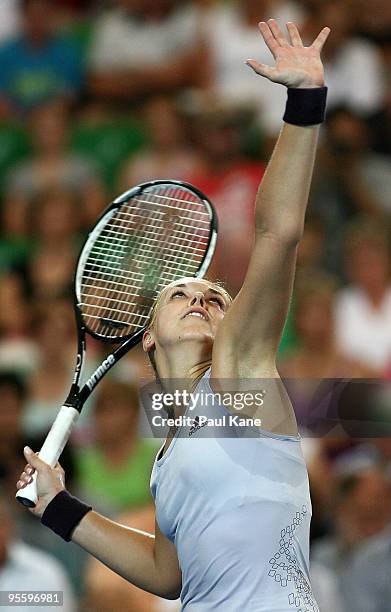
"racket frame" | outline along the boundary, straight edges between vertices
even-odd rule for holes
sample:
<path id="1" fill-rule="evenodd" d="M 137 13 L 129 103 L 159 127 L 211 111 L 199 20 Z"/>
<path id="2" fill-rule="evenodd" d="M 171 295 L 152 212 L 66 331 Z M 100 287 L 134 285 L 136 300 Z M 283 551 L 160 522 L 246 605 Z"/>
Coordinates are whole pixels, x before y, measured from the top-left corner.
<path id="1" fill-rule="evenodd" d="M 136 332 L 120 338 L 108 338 L 94 332 L 85 325 L 78 303 L 77 282 L 84 269 L 84 264 L 94 244 L 93 240 L 100 231 L 108 217 L 108 213 L 116 211 L 131 198 L 140 195 L 148 189 L 162 185 L 171 185 L 175 187 L 182 187 L 198 196 L 206 206 L 210 217 L 210 233 L 204 257 L 200 267 L 194 274 L 194 278 L 203 278 L 210 264 L 216 245 L 218 226 L 218 220 L 213 206 L 206 196 L 198 189 L 188 182 L 160 179 L 153 181 L 145 182 L 126 191 L 109 204 L 99 217 L 96 224 L 89 234 L 81 250 L 77 263 L 75 277 L 74 305 L 78 334 L 78 349 L 74 376 L 71 388 L 64 405 L 75 408 L 80 412 L 84 404 L 101 379 L 124 355 L 141 341 L 144 333 L 148 327 L 148 323 Z M 107 344 L 121 344 L 118 348 L 105 359 L 80 389 L 79 384 L 86 347 L 86 334 Z M 91 240 L 92 244 L 90 250 L 85 250 Z"/>
<path id="2" fill-rule="evenodd" d="M 98 219 L 94 227 L 89 234 L 83 246 L 77 262 L 76 269 L 74 286 L 75 304 L 77 323 L 91 336 L 105 343 L 114 344 L 126 342 L 128 338 L 137 337 L 139 342 L 148 326 L 147 324 L 137 332 L 122 336 L 119 338 L 115 337 L 111 338 L 105 337 L 95 332 L 86 326 L 83 321 L 81 312 L 78 305 L 78 298 L 77 285 L 84 268 L 84 264 L 89 254 L 93 247 L 95 237 L 105 225 L 104 221 L 108 220 L 108 214 L 117 210 L 131 198 L 140 195 L 148 189 L 162 185 L 171 185 L 174 187 L 182 187 L 198 196 L 202 201 L 206 207 L 210 218 L 210 232 L 204 258 L 199 269 L 194 274 L 194 278 L 203 278 L 209 266 L 214 253 L 217 239 L 218 221 L 216 213 L 213 206 L 207 197 L 198 189 L 192 185 L 183 181 L 179 181 L 159 179 L 154 181 L 145 182 L 130 189 L 123 193 L 107 206 Z M 91 242 L 91 248 L 87 250 L 88 243 Z M 135 345 L 131 344 L 127 349 L 128 351 Z"/>

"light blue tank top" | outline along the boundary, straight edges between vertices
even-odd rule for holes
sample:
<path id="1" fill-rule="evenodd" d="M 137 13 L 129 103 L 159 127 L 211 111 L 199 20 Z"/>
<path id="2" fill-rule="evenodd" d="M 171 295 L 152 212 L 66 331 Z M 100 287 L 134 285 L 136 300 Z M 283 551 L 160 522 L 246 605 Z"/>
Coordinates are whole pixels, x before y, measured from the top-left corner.
<path id="1" fill-rule="evenodd" d="M 309 536 L 311 508 L 307 470 L 302 454 L 299 437 L 277 436 L 256 429 L 252 437 L 244 437 L 243 427 L 230 428 L 230 438 L 221 436 L 225 433 L 219 428 L 218 437 L 212 437 L 210 427 L 188 427 L 178 430 L 164 456 L 160 450 L 155 461 L 151 477 L 151 489 L 156 505 L 156 519 L 162 533 L 175 544 L 182 573 L 182 612 L 319 612 L 309 581 Z M 215 406 L 208 408 L 208 416 L 214 419 L 231 414 L 223 405 Z M 208 371 L 197 386 L 197 391 L 212 393 Z M 205 413 L 205 408 L 196 407 L 190 414 L 192 418 Z"/>

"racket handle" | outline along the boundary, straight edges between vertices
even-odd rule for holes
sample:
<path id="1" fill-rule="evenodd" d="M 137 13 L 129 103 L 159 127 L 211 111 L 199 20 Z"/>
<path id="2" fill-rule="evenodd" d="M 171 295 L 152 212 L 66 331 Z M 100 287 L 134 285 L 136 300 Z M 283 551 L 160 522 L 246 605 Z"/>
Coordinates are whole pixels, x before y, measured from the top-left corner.
<path id="1" fill-rule="evenodd" d="M 57 463 L 60 456 L 70 436 L 73 427 L 79 415 L 78 411 L 71 407 L 63 406 L 60 410 L 51 428 L 39 453 L 39 458 L 53 468 Z M 36 480 L 37 480 L 37 473 L 34 473 L 32 482 L 22 489 L 18 490 L 16 494 L 16 499 L 22 504 L 30 508 L 35 507 L 38 500 Z"/>

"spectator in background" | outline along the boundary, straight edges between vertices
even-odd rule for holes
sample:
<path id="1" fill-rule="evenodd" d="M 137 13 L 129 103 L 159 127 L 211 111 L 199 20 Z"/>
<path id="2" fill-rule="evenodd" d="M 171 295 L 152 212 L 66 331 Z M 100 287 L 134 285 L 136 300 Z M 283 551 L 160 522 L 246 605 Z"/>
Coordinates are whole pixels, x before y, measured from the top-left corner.
<path id="1" fill-rule="evenodd" d="M 253 225 L 254 203 L 259 183 L 259 177 L 263 174 L 264 166 L 263 162 L 250 160 L 243 154 L 242 133 L 252 118 L 239 107 L 227 105 L 218 100 L 205 97 L 201 102 L 199 110 L 192 123 L 194 141 L 205 161 L 205 172 L 194 178 L 193 182 L 208 196 L 214 204 L 218 213 L 220 234 L 216 250 L 209 273 L 225 283 L 231 295 L 235 295 L 241 286 L 247 268 L 253 240 Z"/>
<path id="2" fill-rule="evenodd" d="M 22 419 L 22 413 L 26 396 L 26 388 L 22 378 L 10 371 L 0 371 L 0 395 L 1 399 L 0 412 L 0 482 L 3 489 L 9 491 L 14 491 L 14 477 L 15 469 L 19 469 L 20 461 L 19 457 L 21 448 L 23 448 Z"/>
<path id="3" fill-rule="evenodd" d="M 337 288 L 337 284 L 334 278 L 318 270 L 311 273 L 307 270 L 304 276 L 299 274 L 295 285 L 293 319 L 299 345 L 279 361 L 279 370 L 285 379 L 285 383 L 293 403 L 299 424 L 317 433 L 324 427 L 330 426 L 328 421 L 330 396 L 329 395 L 333 384 L 326 379 L 375 377 L 379 374 L 373 369 L 367 367 L 357 359 L 346 358 L 336 346 L 335 335 L 334 301 Z M 327 380 L 322 388 L 322 379 Z"/>
<path id="4" fill-rule="evenodd" d="M 368 122 L 372 132 L 374 145 L 374 151 L 385 155 L 391 156 L 391 77 L 391 35 L 389 38 L 383 45 L 383 54 L 386 59 L 386 73 L 389 77 L 387 85 L 387 89 L 383 106 L 376 114 L 372 116 Z"/>
<path id="5" fill-rule="evenodd" d="M 370 9 L 368 11 L 368 4 L 366 0 L 356 0 L 352 6 L 355 10 L 356 16 L 356 27 L 360 34 L 362 36 L 381 46 L 390 35 L 391 31 L 391 6 L 388 0 L 371 0 Z"/>
<path id="6" fill-rule="evenodd" d="M 50 428 L 68 393 L 71 381 L 75 347 L 76 343 L 74 318 L 71 304 L 65 300 L 47 300 L 36 310 L 33 328 L 39 352 L 35 368 L 28 382 L 28 389 L 29 393 L 23 417 L 23 423 L 25 434 L 32 437 L 45 434 Z"/>
<path id="7" fill-rule="evenodd" d="M 330 153 L 334 162 L 333 171 L 337 180 L 339 189 L 345 200 L 345 206 L 353 212 L 366 212 L 372 214 L 391 214 L 391 157 L 373 152 L 373 140 L 369 127 L 359 115 L 345 107 L 334 110 L 329 116 L 327 123 L 327 136 L 330 147 Z"/>
<path id="8" fill-rule="evenodd" d="M 304 15 L 298 4 L 289 0 L 241 0 L 237 2 L 216 3 L 206 19 L 205 32 L 211 60 L 213 77 L 210 86 L 213 93 L 230 104 L 253 105 L 257 110 L 257 116 L 263 131 L 272 138 L 276 137 L 281 127 L 281 117 L 283 113 L 286 97 L 285 90 L 266 80 L 254 83 L 253 76 L 244 63 L 245 59 L 257 57 L 259 61 L 267 64 L 270 60 L 270 53 L 266 46 L 260 50 L 257 25 L 261 20 L 265 21 L 272 16 L 284 26 L 289 20 L 301 25 Z"/>
<path id="9" fill-rule="evenodd" d="M 329 89 L 328 106 L 329 110 L 341 105 L 346 106 L 360 115 L 366 117 L 379 110 L 383 104 L 385 91 L 384 66 L 381 55 L 375 45 L 370 42 L 355 35 L 352 14 L 355 9 L 355 1 L 326 0 L 319 3 L 309 12 L 307 22 L 303 25 L 305 40 L 311 40 L 314 32 L 318 31 L 319 23 L 327 23 L 331 29 L 330 43 L 324 51 L 323 58 L 325 65 L 325 74 Z"/>
<path id="10" fill-rule="evenodd" d="M 337 465 L 337 480 L 333 498 L 334 502 L 335 528 L 334 534 L 320 541 L 313 546 L 312 558 L 316 562 L 332 571 L 339 582 L 339 589 L 348 611 L 361 612 L 389 612 L 391 608 L 391 584 L 389 578 L 389 571 L 391 560 L 391 502 L 390 483 L 382 470 L 367 453 L 356 448 Z"/>
<path id="11" fill-rule="evenodd" d="M 117 512 L 139 508 L 152 503 L 149 487 L 150 474 L 157 449 L 156 445 L 150 440 L 141 439 L 138 434 L 139 414 L 138 386 L 115 381 L 109 378 L 102 381 L 98 388 L 94 412 L 95 420 L 95 443 L 91 447 L 80 449 L 76 459 L 76 485 L 81 495 L 91 503 L 107 511 Z"/>
<path id="12" fill-rule="evenodd" d="M 297 267 L 298 273 L 303 279 L 307 271 L 310 275 L 314 269 L 326 266 L 326 250 L 325 233 L 322 218 L 311 209 L 307 212 L 305 221 L 304 232 L 298 248 L 297 257 Z M 298 339 L 293 318 L 293 314 L 295 306 L 295 297 L 293 296 L 290 306 L 288 316 L 280 343 L 278 353 L 280 362 L 298 346 Z"/>
<path id="13" fill-rule="evenodd" d="M 383 214 L 391 215 L 391 200 L 389 195 L 391 188 L 391 168 L 389 156 L 373 152 L 373 136 L 366 123 L 357 113 L 345 106 L 334 109 L 329 115 L 318 155 L 318 161 L 311 190 L 311 210 L 322 220 L 325 237 L 323 261 L 328 269 L 341 277 L 341 262 L 343 255 L 344 225 L 358 213 L 365 213 L 372 216 L 379 216 Z"/>
<path id="14" fill-rule="evenodd" d="M 115 112 L 102 101 L 94 99 L 84 106 L 78 114 L 76 121 L 73 125 L 71 142 L 73 150 L 77 151 L 83 158 L 91 160 L 93 167 L 98 169 L 99 177 L 104 183 L 109 193 L 117 195 L 119 180 L 119 172 L 123 164 L 136 152 L 146 144 L 145 130 L 142 122 L 136 115 L 129 112 L 129 108 L 120 109 L 116 108 Z"/>
<path id="15" fill-rule="evenodd" d="M 18 2 L 15 0 L 2 0 L 0 4 L 0 44 L 1 44 L 13 37 L 19 32 L 20 26 L 20 18 Z"/>
<path id="16" fill-rule="evenodd" d="M 300 274 L 303 274 L 303 270 L 311 270 L 322 267 L 322 257 L 324 256 L 325 248 L 325 235 L 323 223 L 321 217 L 312 210 L 310 209 L 307 213 L 305 221 L 304 233 L 298 248 L 297 263 Z"/>
<path id="17" fill-rule="evenodd" d="M 299 273 L 295 287 L 295 298 L 294 321 L 296 333 L 299 341 L 299 347 L 279 365 L 284 376 L 305 380 L 309 379 L 362 377 L 374 375 L 374 370 L 342 355 L 338 350 L 335 344 L 335 324 L 333 308 L 338 285 L 335 278 L 319 270 L 306 271 L 304 275 Z"/>
<path id="18" fill-rule="evenodd" d="M 391 356 L 391 296 L 390 273 L 390 245 L 389 230 L 386 223 L 381 220 L 377 221 L 361 217 L 352 221 L 345 234 L 346 251 L 345 268 L 350 285 L 340 291 L 336 298 L 336 340 L 339 350 L 348 357 L 359 361 L 384 373 Z"/>
<path id="19" fill-rule="evenodd" d="M 43 193 L 32 205 L 30 227 L 35 240 L 27 270 L 31 293 L 34 300 L 40 302 L 72 295 L 72 281 L 76 260 L 80 249 L 82 222 L 83 215 L 73 192 L 55 188 Z"/>
<path id="20" fill-rule="evenodd" d="M 34 235 L 38 241 L 39 249 L 70 247 L 74 246 L 76 249 L 75 254 L 79 252 L 80 243 L 81 224 L 83 217 L 78 201 L 73 192 L 58 188 L 55 188 L 42 193 L 35 207 L 37 214 L 33 216 L 31 224 L 34 228 Z"/>
<path id="21" fill-rule="evenodd" d="M 36 210 L 31 210 L 34 202 L 40 199 L 45 192 L 56 189 L 68 191 L 80 200 L 80 220 L 88 227 L 94 222 L 104 205 L 104 194 L 96 172 L 91 163 L 81 156 L 71 153 L 68 149 L 69 127 L 69 116 L 63 104 L 51 103 L 40 107 L 31 114 L 30 121 L 34 150 L 34 154 L 31 159 L 22 163 L 9 173 L 6 185 L 4 220 L 4 231 L 11 237 L 24 236 L 30 232 L 29 219 L 37 214 Z"/>
<path id="22" fill-rule="evenodd" d="M 92 37 L 89 59 L 90 78 L 89 83 L 92 95 L 108 99 L 137 100 L 154 93 L 170 92 L 185 86 L 201 86 L 207 77 L 207 63 L 203 46 L 200 36 L 199 13 L 195 6 L 190 3 L 181 3 L 176 0 L 116 0 L 115 6 L 97 21 Z"/>
<path id="23" fill-rule="evenodd" d="M 14 532 L 13 512 L 0 491 L 0 591 L 21 591 L 25 592 L 38 591 L 60 591 L 63 595 L 63 612 L 74 612 L 76 608 L 73 593 L 67 577 L 60 565 L 53 557 L 16 539 Z M 48 605 L 36 605 L 30 608 L 37 612 L 44 612 L 48 609 Z M 13 610 L 15 606 L 5 606 L 4 610 Z"/>
<path id="24" fill-rule="evenodd" d="M 71 294 L 72 288 L 72 281 L 74 273 L 76 260 L 75 255 L 75 251 L 72 245 L 46 245 L 37 250 L 32 257 L 29 263 L 28 274 L 33 296 L 38 301 L 46 301 Z"/>
<path id="25" fill-rule="evenodd" d="M 16 273 L 11 272 L 0 277 L 0 368 L 7 369 L 14 369 L 21 374 L 28 374 L 32 369 L 37 356 L 37 352 L 35 344 L 29 337 L 29 333 L 31 326 L 31 311 L 28 304 L 26 291 L 21 276 Z"/>
<path id="26" fill-rule="evenodd" d="M 190 181 L 201 172 L 203 164 L 201 155 L 189 146 L 186 130 L 187 126 L 184 118 L 174 101 L 167 97 L 158 96 L 151 99 L 143 112 L 149 143 L 146 149 L 134 155 L 126 162 L 122 171 L 120 190 L 124 190 L 139 183 L 158 178 L 169 178 L 179 180 Z"/>
<path id="27" fill-rule="evenodd" d="M 80 91 L 82 84 L 82 73 L 81 62 L 73 43 L 55 31 L 55 4 L 50 0 L 20 0 L 22 13 L 22 30 L 21 35 L 4 44 L 0 50 L 0 64 L 2 68 L 0 75 L 0 97 L 3 103 L 7 103 L 9 114 L 27 111 L 49 100 L 60 98 L 68 102 L 76 97 Z"/>

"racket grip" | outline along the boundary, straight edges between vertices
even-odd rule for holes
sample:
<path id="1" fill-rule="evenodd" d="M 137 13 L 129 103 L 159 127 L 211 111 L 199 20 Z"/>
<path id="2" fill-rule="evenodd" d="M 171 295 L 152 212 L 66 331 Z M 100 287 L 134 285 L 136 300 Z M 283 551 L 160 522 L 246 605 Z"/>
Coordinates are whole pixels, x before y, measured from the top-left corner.
<path id="1" fill-rule="evenodd" d="M 67 406 L 63 406 L 60 410 L 52 426 L 38 455 L 40 459 L 49 465 L 53 468 L 57 463 L 60 456 L 70 436 L 73 427 L 79 416 L 79 412 L 74 408 Z M 36 480 L 37 480 L 37 473 L 34 473 L 32 482 L 22 489 L 18 490 L 16 494 L 16 499 L 22 504 L 30 508 L 35 507 L 38 500 Z"/>

